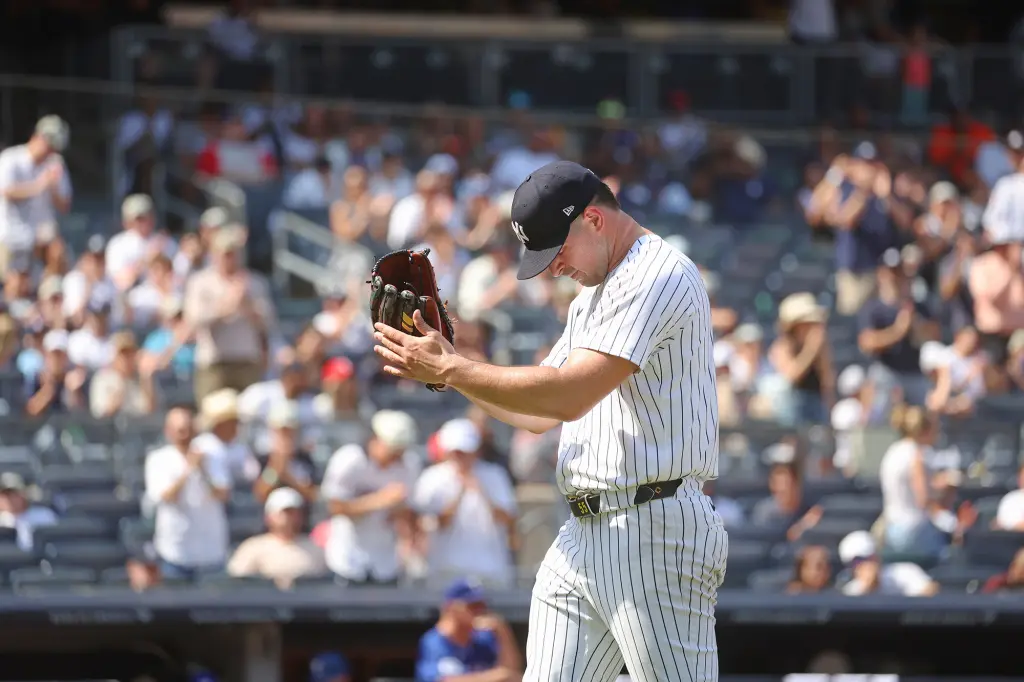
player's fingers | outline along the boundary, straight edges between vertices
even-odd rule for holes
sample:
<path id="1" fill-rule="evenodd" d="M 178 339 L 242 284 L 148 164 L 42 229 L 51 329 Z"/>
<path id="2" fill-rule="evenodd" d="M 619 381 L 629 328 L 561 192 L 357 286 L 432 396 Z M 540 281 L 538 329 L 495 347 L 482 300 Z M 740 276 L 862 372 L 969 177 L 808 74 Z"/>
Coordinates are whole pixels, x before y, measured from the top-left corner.
<path id="1" fill-rule="evenodd" d="M 378 323 L 374 325 L 376 331 L 401 346 L 407 335 L 399 330 L 382 323 Z"/>
<path id="2" fill-rule="evenodd" d="M 403 368 L 407 365 L 398 354 L 380 345 L 374 347 L 374 352 L 390 364 Z"/>
<path id="3" fill-rule="evenodd" d="M 400 353 L 403 348 L 403 346 L 380 333 L 375 333 L 375 339 L 378 344 L 396 353 Z"/>
<path id="4" fill-rule="evenodd" d="M 388 365 L 383 368 L 384 372 L 390 375 L 401 378 L 412 378 L 405 370 L 392 366 Z"/>

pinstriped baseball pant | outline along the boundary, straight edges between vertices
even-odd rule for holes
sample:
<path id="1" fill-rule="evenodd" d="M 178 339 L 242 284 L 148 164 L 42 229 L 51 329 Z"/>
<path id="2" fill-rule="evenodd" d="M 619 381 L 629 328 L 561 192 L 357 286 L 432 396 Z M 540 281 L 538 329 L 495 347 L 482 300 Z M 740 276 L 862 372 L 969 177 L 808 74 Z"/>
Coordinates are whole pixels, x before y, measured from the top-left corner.
<path id="1" fill-rule="evenodd" d="M 725 575 L 728 540 L 722 521 L 706 496 L 687 485 L 673 497 L 591 517 L 568 519 L 541 565 L 532 594 L 524 682 L 612 682 L 625 664 L 634 682 L 698 682 L 718 680 L 718 656 L 714 612 L 718 589 Z"/>

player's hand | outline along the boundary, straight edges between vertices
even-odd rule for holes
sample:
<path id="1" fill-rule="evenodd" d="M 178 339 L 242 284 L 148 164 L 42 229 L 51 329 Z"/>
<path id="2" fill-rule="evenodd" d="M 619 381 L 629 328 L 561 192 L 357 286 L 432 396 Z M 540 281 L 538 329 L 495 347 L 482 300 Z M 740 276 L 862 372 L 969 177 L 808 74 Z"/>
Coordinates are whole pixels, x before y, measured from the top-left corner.
<path id="1" fill-rule="evenodd" d="M 419 310 L 415 310 L 413 316 L 414 323 L 417 329 L 423 336 L 412 336 L 382 323 L 376 323 L 374 337 L 377 344 L 373 351 L 386 362 L 384 372 L 394 376 L 415 380 L 423 383 L 438 384 L 446 383 L 445 376 L 456 353 L 454 347 L 436 330 L 426 323 Z"/>

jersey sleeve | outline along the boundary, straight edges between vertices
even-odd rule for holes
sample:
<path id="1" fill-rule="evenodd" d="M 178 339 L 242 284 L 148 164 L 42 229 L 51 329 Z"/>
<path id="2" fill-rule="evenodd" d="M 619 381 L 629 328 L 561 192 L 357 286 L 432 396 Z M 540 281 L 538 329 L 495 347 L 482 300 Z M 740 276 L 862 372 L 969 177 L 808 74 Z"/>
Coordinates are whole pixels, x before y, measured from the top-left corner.
<path id="1" fill-rule="evenodd" d="M 443 679 L 442 662 L 447 652 L 443 650 L 442 642 L 432 632 L 428 632 L 421 638 L 416 665 L 416 682 L 439 682 Z"/>
<path id="2" fill-rule="evenodd" d="M 574 341 L 573 348 L 586 348 L 628 360 L 638 367 L 644 366 L 660 341 L 681 327 L 684 319 L 696 312 L 701 304 L 694 283 L 688 278 L 682 263 L 672 260 L 664 260 L 649 270 L 642 267 L 643 262 L 619 279 L 611 281 Z"/>
<path id="3" fill-rule="evenodd" d="M 541 361 L 540 366 L 560 367 L 566 361 L 569 351 L 569 338 L 570 330 L 569 324 L 552 347 L 547 356 Z"/>

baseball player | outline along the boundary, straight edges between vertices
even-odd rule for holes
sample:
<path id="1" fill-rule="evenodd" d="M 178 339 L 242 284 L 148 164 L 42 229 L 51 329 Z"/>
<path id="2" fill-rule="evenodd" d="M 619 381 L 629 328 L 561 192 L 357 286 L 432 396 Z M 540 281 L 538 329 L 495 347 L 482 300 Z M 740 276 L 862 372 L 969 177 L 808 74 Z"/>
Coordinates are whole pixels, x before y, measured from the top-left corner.
<path id="1" fill-rule="evenodd" d="M 525 682 L 614 681 L 625 664 L 633 680 L 647 682 L 717 680 L 718 664 L 714 608 L 725 571 L 728 539 L 721 519 L 701 485 L 718 474 L 718 415 L 709 300 L 693 261 L 624 213 L 612 191 L 592 172 L 574 163 L 559 161 L 536 170 L 516 190 L 512 209 L 513 227 L 525 249 L 517 277 L 523 281 L 545 272 L 570 277 L 584 287 L 571 305 L 565 330 L 546 359 L 537 367 L 501 367 L 465 359 L 416 312 L 413 320 L 422 336 L 408 335 L 384 324 L 375 325 L 376 350 L 390 374 L 454 388 L 499 420 L 539 434 L 561 425 L 557 482 L 572 511 L 540 567 L 532 594 Z"/>

